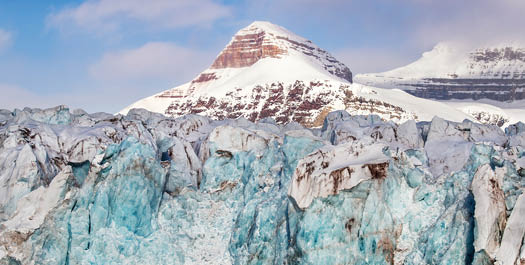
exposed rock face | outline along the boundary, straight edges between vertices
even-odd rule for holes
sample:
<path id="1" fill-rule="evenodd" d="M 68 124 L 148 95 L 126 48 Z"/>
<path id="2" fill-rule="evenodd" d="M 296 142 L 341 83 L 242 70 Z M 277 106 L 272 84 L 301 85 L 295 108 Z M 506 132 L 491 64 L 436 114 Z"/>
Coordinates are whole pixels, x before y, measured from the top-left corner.
<path id="1" fill-rule="evenodd" d="M 219 55 L 212 65 L 210 69 L 236 68 L 247 67 L 252 65 L 260 59 L 268 57 L 277 58 L 281 55 L 286 54 L 287 51 L 281 48 L 275 44 L 270 42 L 265 38 L 267 33 L 261 30 L 261 32 L 242 35 L 235 35 L 231 42 Z"/>
<path id="2" fill-rule="evenodd" d="M 475 62 L 492 63 L 496 62 L 505 61 L 515 61 L 525 63 L 525 48 L 503 47 L 505 48 L 483 49 L 478 49 L 471 53 L 471 57 Z M 525 73 L 521 72 L 505 72 L 507 73 L 502 73 L 502 77 L 521 78 L 525 78 Z"/>
<path id="3" fill-rule="evenodd" d="M 501 127 L 510 120 L 501 114 L 495 113 L 491 113 L 486 111 L 474 110 L 467 110 L 466 112 L 473 116 L 477 122 L 478 121 L 484 124 L 493 124 L 499 126 L 497 127 Z"/>
<path id="4" fill-rule="evenodd" d="M 286 55 L 291 55 L 291 51 L 296 51 L 321 63 L 322 67 L 331 74 L 352 83 L 352 73 L 346 66 L 337 60 L 327 52 L 318 47 L 311 42 L 290 32 L 285 29 L 267 22 L 254 22 L 249 26 L 241 30 L 235 35 L 231 41 L 215 60 L 210 69 L 240 68 L 252 66 L 261 59 L 268 58 L 280 58 Z"/>
<path id="5" fill-rule="evenodd" d="M 234 89 L 226 93 L 224 97 L 217 97 L 211 96 L 189 97 L 175 101 L 167 108 L 165 113 L 170 116 L 180 116 L 188 113 L 209 116 L 219 119 L 229 118 L 233 119 L 243 117 L 251 121 L 256 121 L 266 118 L 273 118 L 277 123 L 282 124 L 294 121 L 309 127 L 320 127 L 327 112 L 325 108 L 332 106 L 364 113 L 375 113 L 390 119 L 416 119 L 416 115 L 408 113 L 402 108 L 380 100 L 368 99 L 354 95 L 351 91 L 349 85 L 327 82 L 312 82 L 304 84 L 301 80 L 292 84 L 278 83 L 262 86 L 256 86 L 250 94 L 244 96 L 239 89 Z M 337 89 L 333 86 L 339 86 Z"/>
<path id="6" fill-rule="evenodd" d="M 418 82 L 399 83 L 398 85 L 411 94 L 418 97 L 442 100 L 455 99 L 471 99 L 476 100 L 485 98 L 500 101 L 508 101 L 525 99 L 525 79 L 509 79 L 493 78 L 467 79 L 455 78 L 451 79 L 443 78 L 425 78 Z"/>
<path id="7" fill-rule="evenodd" d="M 217 80 L 218 78 L 215 73 L 201 73 L 197 78 L 192 81 L 192 83 L 203 83 L 208 82 L 213 80 Z"/>

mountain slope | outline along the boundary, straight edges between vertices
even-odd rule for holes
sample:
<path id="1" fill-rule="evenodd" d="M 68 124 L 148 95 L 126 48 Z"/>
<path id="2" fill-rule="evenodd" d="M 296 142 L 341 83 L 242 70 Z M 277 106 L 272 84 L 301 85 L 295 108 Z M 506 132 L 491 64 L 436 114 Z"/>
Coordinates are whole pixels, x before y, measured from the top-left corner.
<path id="1" fill-rule="evenodd" d="M 187 114 L 199 114 L 218 119 L 243 117 L 253 121 L 269 118 L 273 118 L 279 123 L 298 122 L 306 126 L 321 126 L 325 115 L 332 110 L 344 109 L 353 114 L 377 114 L 384 118 L 402 121 L 410 119 L 429 120 L 438 113 L 449 120 L 459 121 L 472 117 L 444 104 L 418 99 L 400 91 L 391 91 L 352 84 L 352 73 L 348 68 L 328 53 L 309 41 L 279 26 L 266 22 L 255 22 L 237 33 L 226 47 L 218 56 L 212 65 L 190 82 L 135 102 L 121 111 L 123 115 L 133 108 L 141 108 L 175 117 Z"/>

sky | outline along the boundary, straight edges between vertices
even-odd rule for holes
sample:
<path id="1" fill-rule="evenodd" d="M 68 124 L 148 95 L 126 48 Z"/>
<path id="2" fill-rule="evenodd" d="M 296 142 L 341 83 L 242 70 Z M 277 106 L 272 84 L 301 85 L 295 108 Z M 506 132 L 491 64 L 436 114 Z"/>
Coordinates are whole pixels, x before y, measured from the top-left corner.
<path id="1" fill-rule="evenodd" d="M 0 109 L 22 108 L 26 106 L 44 108 L 64 104 L 72 109 L 81 108 L 89 112 L 116 112 L 139 99 L 187 82 L 209 66 L 235 33 L 255 20 L 269 21 L 282 26 L 312 41 L 346 64 L 355 73 L 381 72 L 405 65 L 417 59 L 440 41 L 452 41 L 473 46 L 496 44 L 502 42 L 525 42 L 525 1 L 521 0 L 266 0 L 252 1 L 230 0 L 37 0 L 0 0 Z"/>

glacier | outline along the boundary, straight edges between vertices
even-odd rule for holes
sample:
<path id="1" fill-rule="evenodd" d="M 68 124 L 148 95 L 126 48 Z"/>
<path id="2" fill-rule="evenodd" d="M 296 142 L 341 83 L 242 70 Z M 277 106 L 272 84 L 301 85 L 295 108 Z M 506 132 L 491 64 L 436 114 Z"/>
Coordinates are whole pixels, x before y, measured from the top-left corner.
<path id="1" fill-rule="evenodd" d="M 327 115 L 321 128 L 306 128 L 295 122 L 282 125 L 269 118 L 254 123 L 242 118 L 234 120 L 217 120 L 195 115 L 171 118 L 141 109 L 132 109 L 125 116 L 100 113 L 92 114 L 61 106 L 47 109 L 0 110 L 0 264 L 505 264 L 521 264 L 525 262 L 525 123 L 509 125 L 504 131 L 497 126 L 477 124 L 470 121 L 452 122 L 436 117 L 430 122 L 407 121 L 399 125 L 374 115 L 353 116 L 344 111 L 335 111 Z"/>

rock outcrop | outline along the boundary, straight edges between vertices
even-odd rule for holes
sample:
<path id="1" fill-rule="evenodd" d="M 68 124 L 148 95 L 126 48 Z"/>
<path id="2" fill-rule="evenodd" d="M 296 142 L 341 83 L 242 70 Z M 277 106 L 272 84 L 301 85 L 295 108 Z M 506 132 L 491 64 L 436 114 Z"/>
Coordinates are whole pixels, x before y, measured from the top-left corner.
<path id="1" fill-rule="evenodd" d="M 249 67 L 261 59 L 269 57 L 274 58 L 279 58 L 287 53 L 287 50 L 280 47 L 275 43 L 268 41 L 267 33 L 264 31 L 255 31 L 244 34 L 237 34 L 230 43 L 219 55 L 211 66 L 210 69 L 238 68 Z"/>

